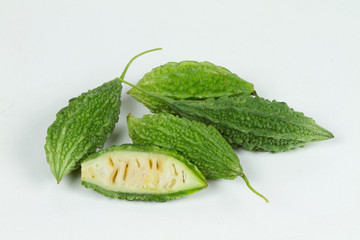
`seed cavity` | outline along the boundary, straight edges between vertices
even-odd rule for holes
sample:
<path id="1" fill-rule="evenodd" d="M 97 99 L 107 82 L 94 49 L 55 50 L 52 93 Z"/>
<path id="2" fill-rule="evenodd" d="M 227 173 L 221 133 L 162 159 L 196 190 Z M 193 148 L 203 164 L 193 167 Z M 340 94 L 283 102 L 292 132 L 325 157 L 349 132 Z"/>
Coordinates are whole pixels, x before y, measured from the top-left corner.
<path id="1" fill-rule="evenodd" d="M 156 162 L 156 168 L 158 171 L 162 171 L 163 169 L 163 162 L 159 159 L 157 159 Z"/>
<path id="2" fill-rule="evenodd" d="M 125 181 L 126 180 L 128 168 L 129 164 L 127 162 L 126 164 L 123 177 L 123 181 Z"/>
<path id="3" fill-rule="evenodd" d="M 138 160 L 139 159 L 136 159 L 137 167 L 140 168 L 141 168 L 141 166 Z"/>
<path id="4" fill-rule="evenodd" d="M 183 169 L 182 171 L 182 178 L 184 184 L 185 182 L 185 173 Z"/>
<path id="5" fill-rule="evenodd" d="M 140 181 L 142 183 L 144 183 L 144 179 L 146 175 L 146 171 L 145 170 L 142 174 Z"/>
<path id="6" fill-rule="evenodd" d="M 95 172 L 93 168 L 91 168 L 93 167 L 89 168 L 89 172 L 92 179 L 96 178 L 95 177 Z"/>
<path id="7" fill-rule="evenodd" d="M 109 155 L 108 161 L 107 161 L 110 166 L 113 167 L 114 167 L 114 163 L 111 157 Z"/>
<path id="8" fill-rule="evenodd" d="M 142 186 L 145 190 L 148 186 L 148 181 L 149 175 L 148 174 L 144 174 L 142 184 Z"/>
<path id="9" fill-rule="evenodd" d="M 170 189 L 175 185 L 176 181 L 177 180 L 173 178 L 170 182 L 168 186 L 168 189 Z"/>
<path id="10" fill-rule="evenodd" d="M 112 184 L 113 183 L 114 185 L 117 176 L 118 174 L 119 169 L 117 168 L 116 168 L 112 171 L 110 179 Z"/>
<path id="11" fill-rule="evenodd" d="M 155 187 L 156 186 L 158 186 L 160 182 L 160 177 L 158 176 L 156 176 L 154 180 Z"/>
<path id="12" fill-rule="evenodd" d="M 174 163 L 172 163 L 172 168 L 173 166 L 175 176 L 178 176 L 178 172 L 177 171 Z"/>
<path id="13" fill-rule="evenodd" d="M 153 163 L 151 159 L 149 159 L 149 165 L 150 169 L 152 169 Z"/>
<path id="14" fill-rule="evenodd" d="M 132 170 L 131 178 L 129 184 L 133 186 L 134 184 L 135 186 L 136 176 L 136 170 L 134 167 Z"/>

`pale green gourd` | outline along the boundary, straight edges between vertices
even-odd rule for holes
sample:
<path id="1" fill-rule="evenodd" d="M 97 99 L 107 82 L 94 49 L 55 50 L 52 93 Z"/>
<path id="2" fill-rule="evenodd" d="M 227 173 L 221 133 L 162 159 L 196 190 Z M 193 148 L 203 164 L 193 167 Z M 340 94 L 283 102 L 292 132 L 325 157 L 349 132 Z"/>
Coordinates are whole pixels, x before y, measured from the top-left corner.
<path id="1" fill-rule="evenodd" d="M 193 99 L 201 100 L 209 98 L 217 98 L 223 96 L 227 96 L 250 95 L 255 93 L 253 84 L 249 83 L 227 69 L 223 67 L 215 65 L 209 62 L 183 61 L 181 62 L 170 62 L 155 68 L 144 76 L 137 84 L 137 88 L 132 89 L 127 93 L 132 96 L 137 100 L 141 102 L 152 112 L 156 113 L 160 112 L 177 114 L 169 106 L 155 97 L 145 94 L 137 89 L 138 88 L 148 91 L 160 96 L 164 96 L 175 100 L 184 99 Z"/>

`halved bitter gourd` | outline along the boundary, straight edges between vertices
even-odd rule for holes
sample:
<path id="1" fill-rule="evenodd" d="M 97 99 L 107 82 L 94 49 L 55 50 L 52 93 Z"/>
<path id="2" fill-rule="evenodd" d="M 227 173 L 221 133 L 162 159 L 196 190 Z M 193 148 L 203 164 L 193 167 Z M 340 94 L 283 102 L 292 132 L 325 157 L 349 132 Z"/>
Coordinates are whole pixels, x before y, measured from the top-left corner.
<path id="1" fill-rule="evenodd" d="M 165 201 L 178 198 L 201 190 L 207 187 L 207 183 L 201 172 L 192 164 L 183 157 L 172 150 L 155 146 L 147 146 L 126 144 L 119 146 L 114 146 L 99 152 L 90 156 L 81 164 L 81 182 L 85 187 L 90 188 L 106 196 L 111 197 L 130 200 L 155 201 Z"/>

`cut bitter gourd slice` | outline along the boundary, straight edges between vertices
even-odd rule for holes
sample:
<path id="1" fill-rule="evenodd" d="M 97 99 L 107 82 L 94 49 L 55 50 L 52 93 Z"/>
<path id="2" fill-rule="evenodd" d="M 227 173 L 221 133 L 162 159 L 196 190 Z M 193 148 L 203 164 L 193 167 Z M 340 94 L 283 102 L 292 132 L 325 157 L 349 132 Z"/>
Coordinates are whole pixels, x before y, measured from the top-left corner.
<path id="1" fill-rule="evenodd" d="M 83 185 L 105 195 L 105 196 L 130 200 L 157 201 L 164 201 L 181 197 L 199 191 L 207 186 L 205 178 L 196 167 L 174 151 L 154 146 L 150 146 L 132 145 L 128 144 L 120 146 L 114 146 L 99 152 L 91 156 L 81 164 L 81 179 Z"/>

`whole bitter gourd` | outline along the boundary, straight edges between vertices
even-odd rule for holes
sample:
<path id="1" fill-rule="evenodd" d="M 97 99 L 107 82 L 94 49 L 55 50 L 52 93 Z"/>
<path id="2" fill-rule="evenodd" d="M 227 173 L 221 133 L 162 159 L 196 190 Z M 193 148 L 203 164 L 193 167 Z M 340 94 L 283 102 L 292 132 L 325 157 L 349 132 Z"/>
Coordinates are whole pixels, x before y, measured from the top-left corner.
<path id="1" fill-rule="evenodd" d="M 304 147 L 307 143 L 326 140 L 334 137 L 332 133 L 318 125 L 313 119 L 306 117 L 303 113 L 295 111 L 283 102 L 271 101 L 258 97 L 250 97 L 239 96 L 235 97 L 222 97 L 218 99 L 210 99 L 203 101 L 172 101 L 171 106 L 179 112 L 179 114 L 190 119 L 200 121 L 213 126 L 217 128 L 227 141 L 234 147 L 241 146 L 246 150 L 278 152 L 294 149 L 298 147 Z"/>
<path id="2" fill-rule="evenodd" d="M 134 143 L 146 145 L 154 145 L 174 149 L 195 165 L 196 165 L 206 178 L 213 179 L 234 179 L 239 176 L 243 178 L 250 189 L 255 193 L 267 201 L 265 197 L 255 191 L 250 185 L 244 173 L 237 156 L 231 147 L 217 130 L 212 126 L 208 126 L 203 123 L 176 116 L 169 114 L 159 113 L 161 114 L 146 115 L 141 118 L 136 118 L 129 115 L 127 120 L 130 137 Z"/>
<path id="3" fill-rule="evenodd" d="M 139 88 L 137 89 L 162 102 L 178 114 L 187 118 L 205 123 L 216 127 L 228 142 L 234 147 L 241 146 L 247 150 L 252 150 L 276 152 L 280 152 L 296 148 L 305 146 L 307 143 L 329 139 L 334 137 L 332 133 L 318 125 L 314 120 L 306 116 L 302 113 L 295 111 L 284 102 L 270 101 L 259 97 L 247 96 L 234 96 L 232 97 L 224 96 L 217 99 L 212 98 L 205 100 L 178 100 L 154 94 Z M 126 82 L 128 84 L 136 88 L 136 86 Z"/>
<path id="4" fill-rule="evenodd" d="M 137 83 L 137 87 L 156 94 L 174 99 L 198 99 L 217 98 L 223 96 L 246 95 L 255 94 L 253 84 L 242 79 L 227 69 L 213 64 L 209 62 L 184 61 L 180 62 L 170 62 L 155 68 L 150 72 L 144 75 L 144 77 Z M 134 87 L 127 93 L 148 107 L 153 113 L 161 112 L 176 113 L 167 105 L 157 99 L 145 94 Z"/>
<path id="5" fill-rule="evenodd" d="M 81 163 L 81 183 L 86 187 L 94 190 L 106 196 L 110 197 L 130 200 L 153 201 L 165 201 L 174 199 L 194 193 L 207 187 L 207 182 L 203 175 L 196 167 L 183 157 L 173 150 L 158 147 L 149 145 L 144 146 L 140 145 L 125 144 L 120 146 L 114 146 L 100 151 L 90 156 Z"/>
<path id="6" fill-rule="evenodd" d="M 45 148 L 47 162 L 49 163 L 51 171 L 59 183 L 63 177 L 80 166 L 80 161 L 88 155 L 96 151 L 97 148 L 102 148 L 107 139 L 111 134 L 119 117 L 121 102 L 121 93 L 122 87 L 120 79 L 123 79 L 130 64 L 138 57 L 148 52 L 158 50 L 154 49 L 142 53 L 132 58 L 125 68 L 121 76 L 98 87 L 69 100 L 69 105 L 60 110 L 56 115 L 56 119 L 48 129 L 47 134 Z"/>

